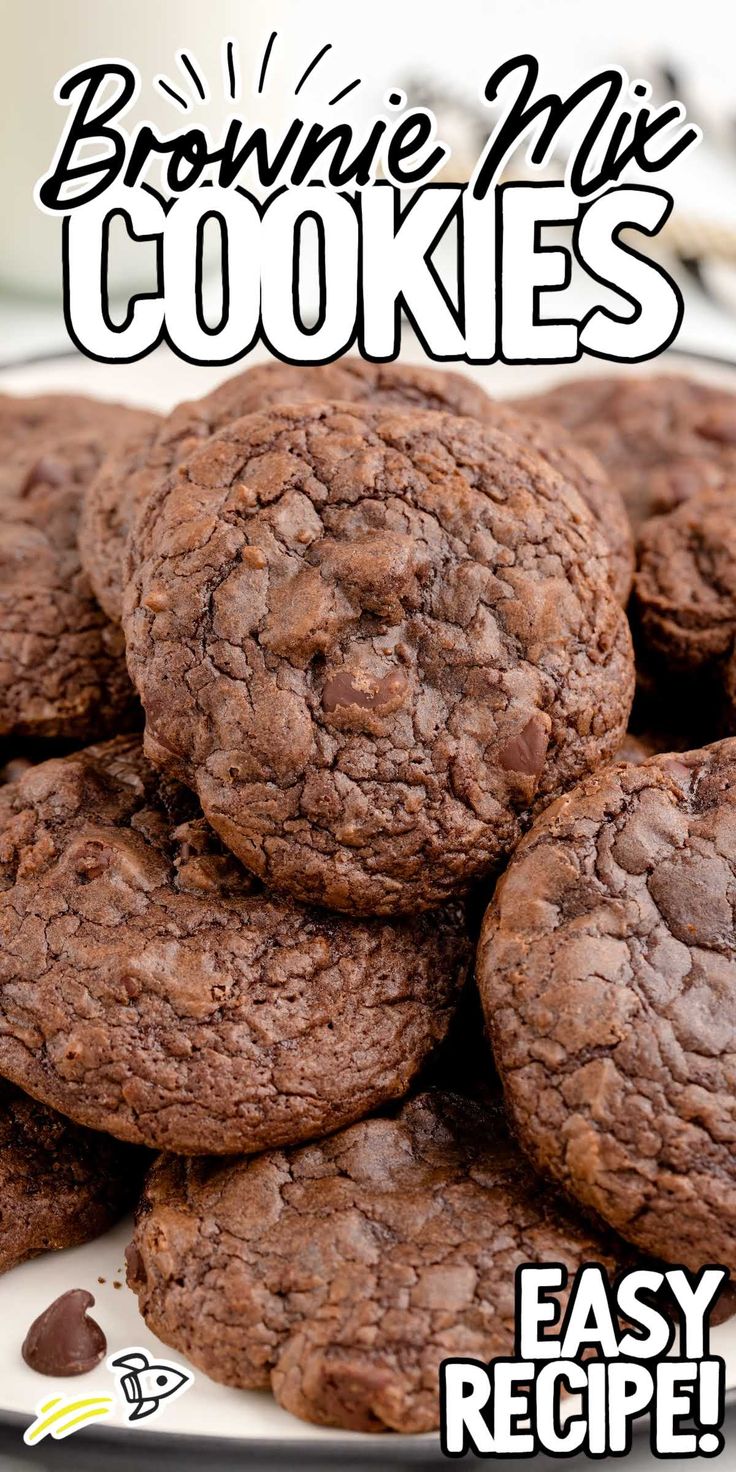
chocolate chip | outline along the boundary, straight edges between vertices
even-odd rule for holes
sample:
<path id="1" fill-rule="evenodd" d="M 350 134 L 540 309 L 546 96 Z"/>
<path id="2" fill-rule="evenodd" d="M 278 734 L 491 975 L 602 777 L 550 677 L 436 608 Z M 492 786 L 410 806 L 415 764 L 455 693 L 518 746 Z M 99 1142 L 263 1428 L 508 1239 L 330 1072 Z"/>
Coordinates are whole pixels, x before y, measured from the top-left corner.
<path id="1" fill-rule="evenodd" d="M 537 818 L 497 886 L 483 923 L 475 973 L 517 1144 L 544 1178 L 564 1184 L 565 1192 L 644 1253 L 696 1272 L 704 1262 L 736 1266 L 736 1158 L 734 1154 L 733 1040 L 736 1035 L 736 965 L 733 924 L 736 812 L 736 739 L 727 739 L 689 752 L 653 756 L 645 765 L 605 764 Z"/>
<path id="2" fill-rule="evenodd" d="M 378 681 L 362 672 L 352 673 L 343 669 L 328 681 L 323 690 L 322 702 L 325 712 L 332 712 L 338 707 L 356 706 L 371 710 L 395 706 L 403 697 L 407 688 L 407 678 L 401 670 L 392 671 Z"/>
<path id="3" fill-rule="evenodd" d="M 82 1289 L 72 1289 L 58 1297 L 31 1325 L 22 1346 L 22 1355 L 29 1367 L 41 1374 L 52 1376 L 71 1376 L 88 1372 L 102 1360 L 107 1350 L 106 1338 L 98 1324 L 86 1312 L 95 1302 L 93 1295 Z"/>
<path id="4" fill-rule="evenodd" d="M 543 716 L 533 716 L 519 733 L 508 741 L 501 751 L 499 758 L 500 765 L 504 770 L 516 772 L 535 777 L 539 775 L 543 768 L 548 742 L 548 733 Z"/>

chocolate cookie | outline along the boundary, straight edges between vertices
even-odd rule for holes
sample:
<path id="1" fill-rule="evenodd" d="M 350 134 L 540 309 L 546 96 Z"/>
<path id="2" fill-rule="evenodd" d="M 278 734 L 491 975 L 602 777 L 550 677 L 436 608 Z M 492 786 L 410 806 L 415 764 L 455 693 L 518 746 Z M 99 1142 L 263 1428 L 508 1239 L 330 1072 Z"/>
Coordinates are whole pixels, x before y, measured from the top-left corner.
<path id="1" fill-rule="evenodd" d="M 122 611 L 124 549 L 134 508 L 208 437 L 247 414 L 281 404 L 335 399 L 438 410 L 480 417 L 491 402 L 481 388 L 465 375 L 400 364 L 372 364 L 359 359 L 344 359 L 326 366 L 297 366 L 274 361 L 256 365 L 231 378 L 203 398 L 179 404 L 166 419 L 153 421 L 147 434 L 136 435 L 111 453 L 87 493 L 80 535 L 81 557 L 99 602 L 111 618 L 120 622 Z"/>
<path id="2" fill-rule="evenodd" d="M 565 382 L 550 391 L 514 401 L 519 410 L 543 415 L 566 427 L 574 438 L 597 456 L 622 494 L 635 527 L 649 516 L 663 513 L 707 487 L 717 487 L 736 476 L 736 394 L 686 377 L 657 375 L 649 377 L 595 377 Z"/>
<path id="3" fill-rule="evenodd" d="M 122 439 L 149 417 L 140 412 L 77 397 L 53 396 L 25 399 L 0 396 L 0 735 L 61 736 L 81 740 L 116 730 L 129 723 L 134 705 L 120 630 L 99 610 L 79 561 L 77 531 L 81 496 L 110 444 Z"/>
<path id="4" fill-rule="evenodd" d="M 126 594 L 128 662 L 147 714 L 146 743 L 152 760 L 196 788 L 209 821 L 249 869 L 295 897 L 352 913 L 396 913 L 434 906 L 498 865 L 518 839 L 530 808 L 552 797 L 617 749 L 624 733 L 634 680 L 628 626 L 609 585 L 605 550 L 582 500 L 541 458 L 473 420 L 434 413 L 405 414 L 363 406 L 306 404 L 249 416 L 210 440 L 149 498 L 131 540 L 132 578 Z"/>
<path id="5" fill-rule="evenodd" d="M 134 1200 L 141 1186 L 145 1154 L 99 1133 L 79 1127 L 0 1079 L 0 1273 L 49 1249 L 59 1249 L 89 1241 L 112 1225 Z"/>
<path id="6" fill-rule="evenodd" d="M 642 766 L 614 765 L 601 769 L 547 810 L 519 846 L 484 921 L 478 959 L 478 978 L 487 1020 L 514 1127 L 534 1164 L 638 1247 L 695 1270 L 707 1261 L 736 1268 L 736 946 L 732 913 L 736 897 L 736 739 L 689 753 L 654 757 Z"/>
<path id="7" fill-rule="evenodd" d="M 353 921 L 309 911 L 266 893 L 218 844 L 188 791 L 160 778 L 143 758 L 138 738 L 120 739 L 38 767 L 0 791 L 0 1072 L 79 1122 L 131 1141 L 189 1153 L 251 1151 L 336 1129 L 404 1092 L 447 1028 L 471 956 L 461 910 L 451 906 L 442 915 L 395 923 Z"/>
<path id="8" fill-rule="evenodd" d="M 643 645 L 663 662 L 669 672 L 689 674 L 706 671 L 726 691 L 727 721 L 732 730 L 736 721 L 736 704 L 732 693 L 736 680 L 734 643 L 736 638 L 736 480 L 730 486 L 696 496 L 666 516 L 650 520 L 643 528 L 639 542 L 639 569 L 636 576 L 634 605 Z"/>
<path id="9" fill-rule="evenodd" d="M 95 1302 L 94 1296 L 84 1289 L 71 1289 L 56 1298 L 31 1324 L 21 1347 L 22 1358 L 34 1372 L 56 1378 L 88 1373 L 101 1362 L 107 1351 L 107 1341 L 101 1328 L 88 1312 Z"/>
<path id="10" fill-rule="evenodd" d="M 475 382 L 460 374 L 401 364 L 372 364 L 359 359 L 346 359 L 323 367 L 296 366 L 273 361 L 245 370 L 202 399 L 179 405 L 167 419 L 153 424 L 150 431 L 111 453 L 87 493 L 80 531 L 80 553 L 97 598 L 111 619 L 121 620 L 123 555 L 133 509 L 197 447 L 199 442 L 247 414 L 283 404 L 337 400 L 408 409 L 431 409 L 477 418 L 541 454 L 580 492 L 608 546 L 612 581 L 622 603 L 628 598 L 633 568 L 633 547 L 627 515 L 620 495 L 594 457 L 551 421 L 521 416 L 503 403 L 494 402 Z"/>
<path id="11" fill-rule="evenodd" d="M 150 415 L 150 422 L 111 449 L 87 487 L 82 503 L 78 531 L 78 543 L 81 562 L 96 599 L 109 618 L 118 625 L 121 619 L 123 550 L 127 539 L 132 503 L 147 492 L 150 476 L 155 484 L 155 473 L 148 470 L 148 461 L 153 452 L 159 427 L 165 422 L 158 416 Z"/>
<path id="12" fill-rule="evenodd" d="M 438 1369 L 445 1357 L 466 1356 L 481 1360 L 514 1353 L 514 1270 L 524 1262 L 563 1263 L 571 1273 L 591 1259 L 611 1271 L 621 1264 L 621 1246 L 596 1231 L 534 1177 L 507 1134 L 502 1116 L 447 1093 L 425 1093 L 403 1107 L 395 1118 L 373 1118 L 306 1148 L 235 1161 L 160 1159 L 149 1174 L 128 1259 L 128 1279 L 150 1330 L 217 1381 L 244 1388 L 270 1388 L 284 1408 L 312 1422 L 363 1431 L 425 1432 L 438 1426 Z"/>
<path id="13" fill-rule="evenodd" d="M 548 418 L 520 411 L 503 402 L 488 400 L 482 416 L 484 423 L 509 435 L 519 443 L 541 455 L 578 492 L 590 511 L 608 552 L 609 574 L 614 591 L 620 602 L 625 605 L 630 592 L 634 567 L 634 543 L 628 514 L 621 493 L 604 470 L 599 460 L 560 425 Z"/>

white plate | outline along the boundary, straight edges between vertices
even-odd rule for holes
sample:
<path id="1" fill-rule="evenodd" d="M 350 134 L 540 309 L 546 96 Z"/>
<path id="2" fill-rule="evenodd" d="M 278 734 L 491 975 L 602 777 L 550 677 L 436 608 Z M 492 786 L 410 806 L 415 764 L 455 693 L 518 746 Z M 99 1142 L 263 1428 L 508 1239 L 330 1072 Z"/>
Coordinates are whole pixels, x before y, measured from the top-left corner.
<path id="1" fill-rule="evenodd" d="M 104 1330 L 111 1353 L 136 1344 L 158 1357 L 184 1361 L 184 1357 L 169 1350 L 148 1331 L 137 1311 L 136 1298 L 125 1288 L 124 1249 L 131 1236 L 129 1221 L 91 1244 L 40 1258 L 0 1277 L 0 1348 L 0 1419 L 21 1415 L 30 1423 L 38 1403 L 56 1394 L 110 1395 L 113 1379 L 104 1366 L 71 1381 L 47 1381 L 26 1367 L 19 1350 L 29 1323 L 61 1293 L 73 1287 L 86 1288 L 96 1296 L 95 1316 Z M 326 1457 L 345 1448 L 359 1455 L 382 1446 L 393 1461 L 412 1460 L 422 1451 L 431 1457 L 437 1444 L 435 1436 L 379 1438 L 309 1426 L 280 1408 L 268 1394 L 227 1389 L 197 1371 L 194 1385 L 165 1408 L 159 1416 L 128 1428 L 132 1439 L 142 1430 L 166 1438 L 167 1433 L 221 1438 L 223 1444 L 263 1442 L 292 1449 L 296 1463 L 301 1442 L 305 1455 L 323 1445 Z M 0 390 L 18 393 L 79 392 L 165 410 L 183 398 L 199 396 L 240 368 L 208 369 L 188 365 L 163 348 L 150 357 L 132 365 L 101 365 L 78 355 L 25 364 L 0 371 Z M 581 364 L 566 368 L 492 366 L 468 371 L 495 395 L 534 391 L 572 373 L 587 375 L 592 370 Z M 715 382 L 736 383 L 736 367 L 670 355 L 636 371 L 688 371 Z M 726 1359 L 728 1389 L 736 1391 L 736 1318 L 712 1331 L 712 1349 Z M 118 1406 L 98 1427 L 128 1427 L 124 1412 Z M 420 352 L 406 352 L 407 360 L 422 361 Z M 599 364 L 597 372 L 610 372 L 610 364 Z M 91 1427 L 80 1433 L 86 1439 L 95 1434 Z M 266 355 L 257 353 L 249 362 L 262 360 Z"/>

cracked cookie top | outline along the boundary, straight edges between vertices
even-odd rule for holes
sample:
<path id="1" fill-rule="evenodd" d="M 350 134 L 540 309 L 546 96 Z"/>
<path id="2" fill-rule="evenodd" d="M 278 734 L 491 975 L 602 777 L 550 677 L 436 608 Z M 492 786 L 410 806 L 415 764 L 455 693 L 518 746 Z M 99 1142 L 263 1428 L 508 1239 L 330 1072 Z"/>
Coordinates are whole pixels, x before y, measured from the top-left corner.
<path id="1" fill-rule="evenodd" d="M 36 767 L 0 790 L 0 1072 L 76 1121 L 133 1142 L 191 1153 L 251 1151 L 333 1130 L 403 1093 L 447 1028 L 472 951 L 460 907 L 450 906 L 442 915 L 404 922 L 359 922 L 310 911 L 267 893 L 219 844 L 188 791 L 161 777 L 146 763 L 138 738 L 123 738 Z"/>
<path id="2" fill-rule="evenodd" d="M 47 1250 L 64 1248 L 86 1242 L 109 1228 L 133 1201 L 139 1191 L 146 1155 L 100 1133 L 79 1127 L 5 1081 L 0 1082 L 0 1273 Z"/>
<path id="3" fill-rule="evenodd" d="M 483 390 L 465 375 L 400 364 L 372 364 L 360 359 L 344 359 L 325 366 L 298 366 L 272 361 L 256 365 L 232 377 L 201 399 L 179 403 L 165 419 L 153 415 L 147 430 L 111 450 L 86 495 L 80 534 L 81 557 L 97 598 L 109 617 L 119 622 L 122 615 L 124 549 L 135 507 L 207 438 L 242 416 L 284 403 L 336 399 L 442 410 L 473 416 L 480 415 L 491 402 Z"/>
<path id="4" fill-rule="evenodd" d="M 502 430 L 542 455 L 580 492 L 608 546 L 611 578 L 621 602 L 627 601 L 633 568 L 633 546 L 627 515 L 620 496 L 593 455 L 552 422 L 520 415 L 506 405 L 490 399 L 483 389 L 465 375 L 401 363 L 376 364 L 349 358 L 324 366 L 297 366 L 273 361 L 252 367 L 230 379 L 202 399 L 181 404 L 164 420 L 154 420 L 148 431 L 111 452 L 87 492 L 80 530 L 80 553 L 98 600 L 111 618 L 120 621 L 122 613 L 124 548 L 135 507 L 209 436 L 247 414 L 283 404 L 338 400 L 405 409 L 431 409 L 475 418 Z"/>
<path id="5" fill-rule="evenodd" d="M 0 395 L 0 736 L 14 735 L 92 739 L 118 730 L 130 722 L 135 700 L 127 674 L 121 632 L 99 609 L 79 560 L 77 530 L 82 496 L 111 443 L 123 440 L 151 417 L 142 412 L 74 396 L 13 397 Z"/>
<path id="6" fill-rule="evenodd" d="M 733 935 L 736 894 L 736 740 L 726 740 L 701 750 L 652 758 L 642 765 L 603 768 L 551 807 L 527 834 L 500 883 L 483 925 L 477 971 L 485 1013 L 514 1128 L 535 1164 L 638 1247 L 695 1270 L 708 1261 L 736 1268 L 736 942 Z"/>
<path id="7" fill-rule="evenodd" d="M 736 537 L 736 479 L 726 486 L 695 496 L 669 514 L 645 523 L 638 543 L 639 563 L 634 590 L 634 606 L 643 642 L 670 674 L 704 674 L 725 702 L 726 729 L 733 730 L 736 723 Z"/>
<path id="8" fill-rule="evenodd" d="M 609 1272 L 623 1265 L 624 1247 L 598 1232 L 533 1175 L 507 1134 L 502 1114 L 444 1092 L 428 1092 L 405 1104 L 396 1117 L 369 1119 L 314 1145 L 233 1162 L 161 1158 L 149 1173 L 128 1258 L 128 1279 L 150 1330 L 219 1382 L 247 1388 L 271 1388 L 282 1406 L 309 1421 L 363 1431 L 427 1432 L 439 1425 L 438 1372 L 442 1359 L 460 1355 L 483 1360 L 513 1354 L 515 1269 L 524 1262 L 562 1262 L 572 1274 L 586 1261 L 600 1262 Z"/>
<path id="9" fill-rule="evenodd" d="M 514 400 L 517 410 L 546 416 L 568 429 L 576 441 L 595 453 L 621 492 L 635 528 L 649 516 L 665 513 L 704 489 L 717 487 L 736 476 L 736 395 L 722 388 L 678 375 L 602 376 L 564 382 L 544 393 Z"/>
<path id="10" fill-rule="evenodd" d="M 146 501 L 131 539 L 125 622 L 129 666 L 146 711 L 146 749 L 154 762 L 196 788 L 209 821 L 252 872 L 301 899 L 356 913 L 392 913 L 431 907 L 493 869 L 516 843 L 529 810 L 564 788 L 617 748 L 625 729 L 634 678 L 628 626 L 610 586 L 605 549 L 578 494 L 541 458 L 473 420 L 431 412 L 407 414 L 364 406 L 304 404 L 248 416 L 205 443 Z"/>

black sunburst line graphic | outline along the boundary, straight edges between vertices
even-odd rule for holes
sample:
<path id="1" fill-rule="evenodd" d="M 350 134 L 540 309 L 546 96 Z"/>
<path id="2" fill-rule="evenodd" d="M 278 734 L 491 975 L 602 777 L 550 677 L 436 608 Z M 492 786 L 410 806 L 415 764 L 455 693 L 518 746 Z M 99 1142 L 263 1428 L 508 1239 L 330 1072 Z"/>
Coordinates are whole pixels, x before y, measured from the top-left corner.
<path id="1" fill-rule="evenodd" d="M 175 88 L 168 77 L 158 74 L 154 79 L 154 85 L 178 107 L 185 112 L 189 112 L 193 101 L 202 104 L 209 102 L 209 91 L 206 81 L 202 79 L 192 56 L 185 49 L 176 54 L 177 65 L 193 90 L 192 97 L 185 96 Z"/>
<path id="2" fill-rule="evenodd" d="M 166 74 L 156 74 L 153 85 L 180 111 L 188 114 L 194 104 L 201 105 L 210 101 L 209 87 L 192 54 L 185 49 L 176 54 L 177 64 L 189 88 L 189 93 L 177 89 Z M 222 73 L 224 94 L 231 101 L 237 101 L 240 94 L 240 63 L 238 43 L 231 37 L 222 42 Z M 257 95 L 262 95 L 265 86 L 269 64 L 278 33 L 275 29 L 269 35 L 262 57 L 255 90 Z M 299 94 L 322 60 L 333 48 L 331 42 L 327 42 L 313 56 L 302 73 L 294 89 L 294 97 Z M 341 88 L 328 101 L 327 106 L 335 106 L 362 84 L 362 78 L 356 77 Z"/>
<path id="3" fill-rule="evenodd" d="M 237 43 L 232 38 L 228 38 L 224 44 L 223 69 L 225 76 L 227 93 L 231 101 L 237 101 L 240 94 L 239 65 L 239 56 L 237 50 Z"/>

